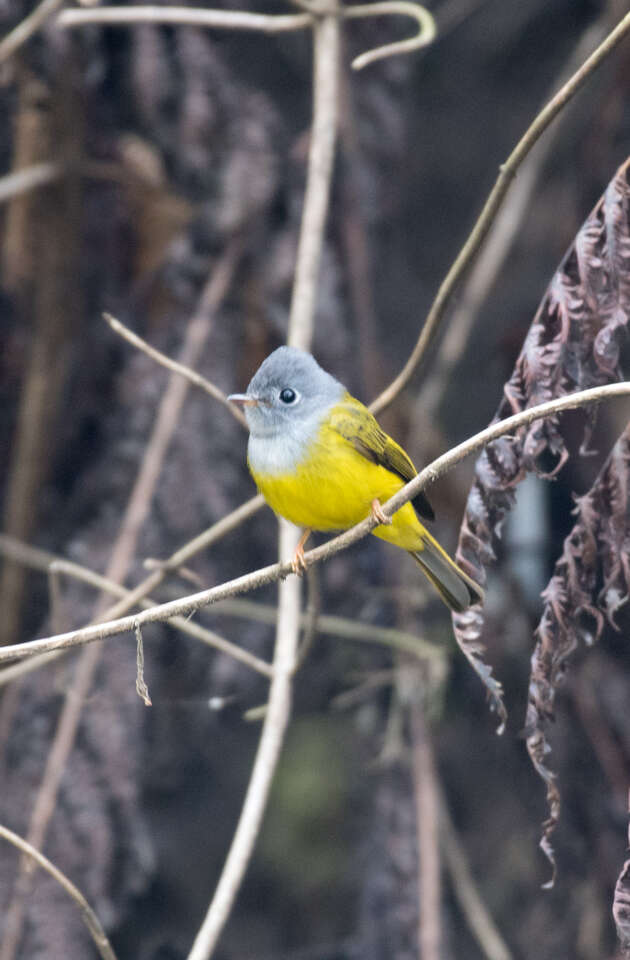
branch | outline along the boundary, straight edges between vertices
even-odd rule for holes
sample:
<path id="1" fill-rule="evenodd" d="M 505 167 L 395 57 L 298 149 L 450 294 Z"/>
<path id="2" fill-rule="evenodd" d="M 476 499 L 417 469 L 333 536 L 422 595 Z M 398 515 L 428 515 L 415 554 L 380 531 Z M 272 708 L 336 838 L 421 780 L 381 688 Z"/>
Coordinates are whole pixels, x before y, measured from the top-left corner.
<path id="1" fill-rule="evenodd" d="M 51 162 L 43 162 L 29 165 L 0 178 L 0 204 L 5 203 L 22 194 L 41 186 L 47 185 L 57 180 L 62 176 L 64 169 L 60 164 Z"/>
<path id="2" fill-rule="evenodd" d="M 414 348 L 402 370 L 394 380 L 370 405 L 370 409 L 376 414 L 389 405 L 408 382 L 422 359 L 431 340 L 444 315 L 452 294 L 475 259 L 520 165 L 546 129 L 557 115 L 621 41 L 630 29 L 630 14 L 627 14 L 570 79 L 539 113 L 507 159 L 500 167 L 500 173 L 469 236 L 443 281 L 433 302 Z"/>
<path id="3" fill-rule="evenodd" d="M 111 619 L 121 616 L 132 609 L 164 581 L 170 572 L 175 571 L 193 556 L 206 549 L 245 522 L 263 507 L 265 502 L 261 495 L 257 495 L 244 503 L 180 548 L 137 586 L 126 593 L 125 597 L 104 612 L 103 619 Z M 0 685 L 8 683 L 18 676 L 44 666 L 65 652 L 61 651 L 41 655 L 4 669 L 0 674 Z M 190 622 L 187 626 L 196 630 L 196 626 Z M 24 547 L 24 549 L 31 550 L 36 548 Z M 9 550 L 5 543 L 4 549 Z"/>
<path id="4" fill-rule="evenodd" d="M 43 0 L 34 10 L 0 41 L 0 64 L 4 63 L 11 56 L 36 32 L 41 28 L 44 24 L 59 8 L 64 0 Z"/>
<path id="5" fill-rule="evenodd" d="M 63 29 L 72 28 L 89 24 L 101 24 L 119 27 L 136 24 L 167 24 L 261 32 L 265 34 L 274 34 L 293 31 L 312 27 L 315 17 L 308 13 L 302 13 L 279 15 L 207 9 L 199 9 L 177 6 L 140 5 L 129 7 L 108 7 L 89 9 L 70 9 L 62 11 L 56 19 L 56 25 Z"/>
<path id="6" fill-rule="evenodd" d="M 53 877 L 70 897 L 74 900 L 80 911 L 82 919 L 88 929 L 102 960 L 116 960 L 116 956 L 97 916 L 79 889 L 49 860 L 38 850 L 21 837 L 4 826 L 0 824 L 0 836 L 15 846 L 34 861 Z"/>
<path id="7" fill-rule="evenodd" d="M 58 635 L 0 649 L 0 662 L 37 655 L 55 649 L 64 649 L 89 643 L 134 630 L 136 621 L 141 625 L 163 621 L 175 615 L 187 616 L 206 606 L 285 578 L 292 572 L 291 562 L 287 561 L 270 565 L 204 591 L 157 606 L 138 614 L 86 627 Z M 577 392 L 532 407 L 491 425 L 445 453 L 430 464 L 383 505 L 384 514 L 389 517 L 425 488 L 466 457 L 499 438 L 533 422 L 569 409 L 576 409 L 617 397 L 630 396 L 630 382 L 620 382 Z M 371 532 L 378 523 L 370 516 L 354 527 L 321 545 L 305 553 L 304 559 L 307 566 L 327 559 L 353 544 Z"/>
<path id="8" fill-rule="evenodd" d="M 418 31 L 416 35 L 407 39 L 387 44 L 357 56 L 352 62 L 353 69 L 359 70 L 380 59 L 417 50 L 429 44 L 436 38 L 436 27 L 434 19 L 428 10 L 416 3 L 408 2 L 404 0 L 385 0 L 385 2 L 377 2 L 353 6 L 343 7 L 343 16 L 348 19 L 393 14 L 407 15 L 416 20 L 418 24 Z"/>
<path id="9" fill-rule="evenodd" d="M 277 629 L 273 666 L 273 674 L 261 737 L 240 818 L 213 898 L 203 923 L 195 939 L 188 960 L 207 960 L 211 955 L 226 922 L 249 862 L 261 825 L 289 719 L 292 699 L 292 679 L 294 670 L 299 629 L 299 592 L 280 589 Z M 280 521 L 279 550 L 281 555 L 295 547 L 294 529 L 285 521 Z"/>
<path id="10" fill-rule="evenodd" d="M 338 105 L 339 43 L 339 22 L 335 15 L 325 17 L 314 26 L 314 60 L 313 117 L 308 164 L 307 181 L 297 254 L 289 324 L 290 328 L 288 344 L 307 350 L 311 343 L 318 286 L 319 270 L 335 149 Z"/>
<path id="11" fill-rule="evenodd" d="M 267 34 L 276 34 L 308 28 L 316 29 L 318 24 L 340 17 L 350 19 L 386 15 L 407 15 L 418 23 L 416 36 L 379 47 L 356 57 L 352 63 L 354 69 L 359 70 L 380 59 L 398 54 L 412 52 L 430 43 L 435 38 L 436 28 L 431 14 L 420 5 L 406 0 L 386 0 L 382 2 L 325 10 L 308 3 L 299 3 L 313 12 L 279 15 L 170 6 L 141 5 L 132 7 L 114 7 L 91 9 L 72 9 L 63 11 L 57 18 L 56 23 L 60 28 L 72 28 L 89 24 L 101 24 L 118 27 L 140 23 L 153 24 L 162 23 L 220 29 L 255 31 Z M 333 15 L 322 17 L 323 13 Z"/>
<path id="12" fill-rule="evenodd" d="M 444 855 L 444 860 L 449 872 L 454 897 L 458 902 L 469 928 L 486 960 L 513 960 L 512 954 L 497 927 L 477 888 L 466 854 L 461 844 L 444 795 L 442 790 L 439 791 L 440 815 L 439 822 L 441 843 Z"/>
<path id="13" fill-rule="evenodd" d="M 247 428 L 247 422 L 241 411 L 227 400 L 227 395 L 206 378 L 189 367 L 174 360 L 152 346 L 109 313 L 104 312 L 103 317 L 113 331 L 162 366 L 182 376 L 195 386 L 199 387 L 225 407 L 243 427 Z"/>
<path id="14" fill-rule="evenodd" d="M 0 554 L 17 562 L 46 573 L 64 574 L 87 584 L 104 593 L 109 593 L 123 600 L 132 597 L 132 591 L 111 580 L 85 567 L 40 549 L 28 546 L 15 538 L 0 533 Z M 272 675 L 272 667 L 263 660 L 212 631 L 185 619 L 176 617 L 166 621 L 170 626 L 205 643 L 267 677 Z M 23 673 L 14 666 L 0 671 L 0 687 Z M 137 603 L 145 609 L 155 606 L 155 601 L 148 597 L 138 598 Z"/>
<path id="15" fill-rule="evenodd" d="M 366 622 L 333 615 L 318 614 L 316 633 L 353 641 L 381 644 L 422 659 L 442 659 L 444 655 L 444 647 L 425 641 L 420 637 L 399 629 L 378 626 Z M 277 609 L 271 605 L 243 599 L 231 598 L 224 601 L 213 610 L 215 615 L 225 614 L 232 617 L 240 617 L 272 625 L 276 622 Z M 308 612 L 300 617 L 300 626 L 308 630 L 310 618 Z"/>

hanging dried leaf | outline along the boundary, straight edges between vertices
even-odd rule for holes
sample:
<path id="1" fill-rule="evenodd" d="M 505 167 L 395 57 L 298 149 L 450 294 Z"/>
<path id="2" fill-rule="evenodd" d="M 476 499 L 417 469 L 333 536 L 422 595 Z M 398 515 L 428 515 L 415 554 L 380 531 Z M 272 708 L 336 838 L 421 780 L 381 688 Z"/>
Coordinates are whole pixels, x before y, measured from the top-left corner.
<path id="1" fill-rule="evenodd" d="M 613 905 L 613 915 L 616 925 L 618 938 L 626 955 L 630 955 L 630 859 L 626 859 L 616 884 Z M 630 827 L 628 833 L 628 841 L 630 847 Z M 629 797 L 629 810 L 630 808 L 630 795 Z"/>
<path id="2" fill-rule="evenodd" d="M 493 422 L 552 398 L 621 379 L 619 364 L 619 336 L 627 327 L 630 308 L 630 160 L 620 167 L 606 191 L 582 227 L 556 273 L 535 316 Z M 460 535 L 457 556 L 462 566 L 481 583 L 485 583 L 485 566 L 494 559 L 493 543 L 500 535 L 504 519 L 514 503 L 516 487 L 529 472 L 548 478 L 556 475 L 569 457 L 556 417 L 538 421 L 490 444 L 478 458 Z M 500 715 L 502 731 L 506 714 L 500 684 L 492 677 L 491 668 L 484 663 L 481 639 L 483 612 L 478 606 L 452 618 L 458 644 L 486 687 L 493 707 Z M 581 452 L 586 451 L 594 426 L 595 408 L 588 413 Z"/>
<path id="3" fill-rule="evenodd" d="M 577 520 L 565 542 L 562 554 L 556 564 L 553 575 L 543 594 L 544 610 L 536 632 L 536 644 L 532 657 L 526 724 L 527 746 L 533 765 L 546 783 L 549 815 L 543 826 L 541 847 L 553 867 L 553 875 L 546 887 L 552 886 L 555 878 L 555 865 L 551 836 L 557 824 L 560 811 L 560 795 L 547 759 L 550 749 L 546 735 L 548 725 L 553 716 L 555 693 L 564 673 L 567 659 L 581 638 L 589 645 L 599 639 L 606 623 L 616 629 L 615 614 L 628 599 L 630 586 L 630 423 L 615 446 L 590 491 L 577 500 L 574 512 Z"/>

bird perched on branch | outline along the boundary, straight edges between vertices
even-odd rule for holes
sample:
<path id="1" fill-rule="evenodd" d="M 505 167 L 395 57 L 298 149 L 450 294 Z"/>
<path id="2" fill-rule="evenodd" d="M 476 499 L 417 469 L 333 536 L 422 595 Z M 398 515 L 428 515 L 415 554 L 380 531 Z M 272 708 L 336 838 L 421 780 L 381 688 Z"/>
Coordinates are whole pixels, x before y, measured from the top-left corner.
<path id="1" fill-rule="evenodd" d="M 483 599 L 483 590 L 451 559 L 419 519 L 434 520 L 433 510 L 423 492 L 388 518 L 380 507 L 418 473 L 408 455 L 380 426 L 368 409 L 350 394 L 342 384 L 321 368 L 310 354 L 291 347 L 280 347 L 263 361 L 244 394 L 232 394 L 228 400 L 243 407 L 249 428 L 248 464 L 256 484 L 273 511 L 304 529 L 292 562 L 295 573 L 304 572 L 304 545 L 311 531 L 347 530 L 372 513 L 379 523 L 373 534 L 409 552 L 449 607 L 460 612 Z"/>

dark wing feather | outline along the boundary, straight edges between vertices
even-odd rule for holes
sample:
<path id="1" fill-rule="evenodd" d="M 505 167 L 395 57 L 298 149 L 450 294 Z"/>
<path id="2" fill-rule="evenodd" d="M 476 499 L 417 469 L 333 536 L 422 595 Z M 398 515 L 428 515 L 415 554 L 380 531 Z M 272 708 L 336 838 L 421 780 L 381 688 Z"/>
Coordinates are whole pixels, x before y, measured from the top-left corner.
<path id="1" fill-rule="evenodd" d="M 380 465 L 394 473 L 407 483 L 417 475 L 415 466 L 403 449 L 381 428 L 371 413 L 357 400 L 349 396 L 343 402 L 335 407 L 332 416 L 331 426 L 342 436 L 353 445 L 356 450 L 368 460 Z M 421 492 L 411 501 L 419 516 L 428 520 L 435 520 L 434 512 L 425 494 Z"/>

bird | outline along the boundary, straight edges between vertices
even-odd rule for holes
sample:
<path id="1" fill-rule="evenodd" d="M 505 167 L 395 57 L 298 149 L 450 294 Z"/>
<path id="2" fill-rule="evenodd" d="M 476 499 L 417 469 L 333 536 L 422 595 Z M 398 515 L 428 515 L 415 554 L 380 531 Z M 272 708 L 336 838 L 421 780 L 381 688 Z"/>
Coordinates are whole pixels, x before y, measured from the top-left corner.
<path id="1" fill-rule="evenodd" d="M 406 451 L 382 429 L 371 412 L 307 352 L 291 346 L 281 346 L 261 363 L 244 393 L 230 395 L 227 400 L 243 409 L 249 430 L 247 462 L 256 485 L 273 511 L 304 530 L 292 560 L 293 571 L 299 574 L 305 571 L 304 546 L 311 531 L 338 531 L 348 529 L 372 514 L 379 524 L 371 531 L 374 535 L 409 552 L 450 609 L 458 613 L 483 600 L 483 589 L 454 562 L 421 522 L 434 519 L 434 512 L 425 494 L 421 492 L 388 518 L 381 506 L 418 473 Z"/>

